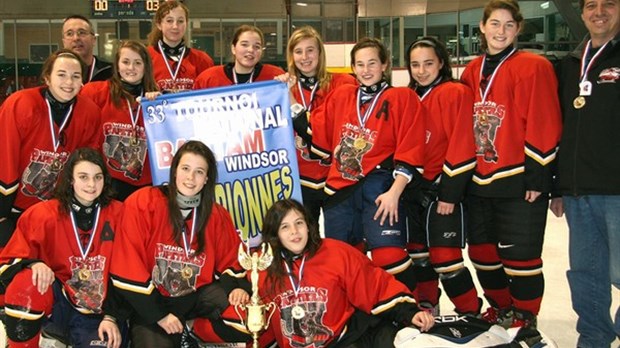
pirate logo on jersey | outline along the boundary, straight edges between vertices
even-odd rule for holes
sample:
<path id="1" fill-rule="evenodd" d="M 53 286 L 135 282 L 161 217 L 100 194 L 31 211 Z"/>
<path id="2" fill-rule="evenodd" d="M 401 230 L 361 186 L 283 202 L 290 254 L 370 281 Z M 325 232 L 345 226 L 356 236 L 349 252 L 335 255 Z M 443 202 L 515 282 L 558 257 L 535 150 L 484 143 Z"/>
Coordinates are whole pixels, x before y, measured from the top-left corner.
<path id="1" fill-rule="evenodd" d="M 72 256 L 69 258 L 71 271 L 71 277 L 66 283 L 69 293 L 68 295 L 76 306 L 86 309 L 95 313 L 101 313 L 104 296 L 104 273 L 106 257 L 100 255 L 93 257 L 87 257 L 85 260 L 78 256 Z"/>
<path id="2" fill-rule="evenodd" d="M 342 128 L 340 143 L 335 147 L 334 156 L 337 162 L 337 168 L 343 178 L 350 180 L 357 181 L 364 177 L 362 164 L 364 155 L 372 149 L 376 136 L 376 131 L 372 131 L 367 129 L 363 129 L 355 125 L 347 124 Z"/>
<path id="3" fill-rule="evenodd" d="M 474 107 L 474 134 L 476 146 L 476 155 L 482 157 L 485 162 L 492 163 L 497 163 L 499 156 L 496 150 L 495 141 L 498 129 L 501 125 L 502 120 L 504 116 L 504 106 L 498 106 L 493 102 L 484 102 L 486 104 L 476 103 Z"/>
<path id="4" fill-rule="evenodd" d="M 186 295 L 196 291 L 196 280 L 205 261 L 205 254 L 203 253 L 197 256 L 194 255 L 195 250 L 191 250 L 188 257 L 182 247 L 169 245 L 158 243 L 155 258 L 156 262 L 152 272 L 152 280 L 156 287 L 165 295 L 172 297 L 177 297 Z"/>
<path id="5" fill-rule="evenodd" d="M 293 291 L 289 291 L 276 297 L 275 302 L 279 304 L 281 317 L 280 324 L 283 334 L 289 341 L 291 346 L 300 348 L 311 347 L 322 347 L 329 339 L 333 337 L 333 331 L 323 323 L 323 318 L 326 312 L 326 305 L 328 298 L 328 293 L 327 289 L 310 286 L 302 287 L 296 296 Z"/>
<path id="6" fill-rule="evenodd" d="M 147 149 L 145 132 L 143 127 L 137 127 L 134 129 L 131 125 L 119 123 L 106 123 L 104 126 L 104 136 L 103 151 L 108 165 L 112 171 L 123 173 L 124 176 L 133 180 L 138 180 L 142 175 Z"/>
<path id="7" fill-rule="evenodd" d="M 55 153 L 57 152 L 34 149 L 30 159 L 30 163 L 26 168 L 22 176 L 22 193 L 27 196 L 36 197 L 42 200 L 47 200 L 51 198 L 57 179 L 69 156 L 68 152 Z"/>
<path id="8" fill-rule="evenodd" d="M 619 79 L 620 81 L 620 68 L 616 67 L 612 67 L 610 68 L 604 69 L 599 75 L 597 83 L 599 84 L 612 83 L 616 83 Z"/>

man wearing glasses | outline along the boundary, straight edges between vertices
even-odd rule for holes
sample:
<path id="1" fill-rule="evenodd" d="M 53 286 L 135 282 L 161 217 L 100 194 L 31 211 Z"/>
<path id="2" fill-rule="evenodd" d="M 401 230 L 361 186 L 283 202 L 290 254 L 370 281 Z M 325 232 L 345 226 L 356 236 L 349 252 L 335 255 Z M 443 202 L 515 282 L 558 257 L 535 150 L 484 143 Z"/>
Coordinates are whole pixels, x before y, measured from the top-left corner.
<path id="1" fill-rule="evenodd" d="M 71 15 L 64 20 L 63 25 L 62 39 L 64 48 L 72 50 L 79 55 L 88 67 L 87 73 L 84 77 L 84 82 L 97 81 L 102 81 L 106 80 L 112 76 L 112 64 L 102 60 L 93 55 L 93 51 L 96 41 L 96 37 L 89 20 L 83 16 L 79 15 Z"/>

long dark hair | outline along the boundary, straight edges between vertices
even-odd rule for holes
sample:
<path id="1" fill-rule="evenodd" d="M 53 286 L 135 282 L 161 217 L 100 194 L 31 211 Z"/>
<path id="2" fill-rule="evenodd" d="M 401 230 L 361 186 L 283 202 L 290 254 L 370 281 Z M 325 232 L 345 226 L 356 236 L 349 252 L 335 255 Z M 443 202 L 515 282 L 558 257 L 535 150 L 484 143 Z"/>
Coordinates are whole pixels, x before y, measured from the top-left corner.
<path id="1" fill-rule="evenodd" d="M 274 203 L 267 212 L 263 220 L 262 235 L 262 241 L 270 244 L 274 254 L 274 260 L 269 267 L 267 276 L 271 283 L 270 290 L 273 295 L 277 289 L 284 287 L 284 280 L 288 275 L 281 261 L 283 255 L 285 262 L 292 262 L 291 254 L 282 244 L 278 235 L 281 223 L 285 216 L 291 211 L 296 211 L 301 215 L 306 223 L 308 230 L 308 241 L 304 249 L 304 253 L 307 253 L 307 257 L 310 258 L 315 255 L 322 243 L 318 227 L 305 208 L 300 202 L 292 199 L 284 199 Z"/>
<path id="2" fill-rule="evenodd" d="M 114 192 L 112 188 L 112 179 L 105 164 L 103 157 L 99 152 L 91 148 L 85 147 L 79 148 L 72 152 L 62 170 L 54 191 L 54 197 L 61 202 L 59 209 L 61 214 L 69 214 L 70 210 L 70 205 L 74 196 L 73 183 L 73 174 L 75 166 L 79 163 L 85 161 L 92 163 L 100 167 L 104 178 L 104 183 L 102 192 L 96 201 L 103 207 L 107 206 L 112 200 Z"/>
<path id="3" fill-rule="evenodd" d="M 138 54 L 143 61 L 144 67 L 144 74 L 141 82 L 143 87 L 144 92 L 150 92 L 157 91 L 158 89 L 154 76 L 152 61 L 146 47 L 140 42 L 132 40 L 128 40 L 123 42 L 117 50 L 113 64 L 114 72 L 113 76 L 110 79 L 110 93 L 112 101 L 117 108 L 121 108 L 121 101 L 123 98 L 132 102 L 134 102 L 134 96 L 123 88 L 119 71 L 119 63 L 121 56 L 121 50 L 125 48 L 129 49 Z"/>
<path id="4" fill-rule="evenodd" d="M 518 2 L 514 0 L 490 0 L 485 6 L 483 12 L 483 16 L 481 22 L 484 26 L 491 15 L 493 11 L 501 9 L 507 10 L 511 13 L 513 20 L 517 23 L 519 32 L 523 29 L 524 18 L 520 10 Z M 485 35 L 481 33 L 480 37 L 481 43 L 481 47 L 485 52 L 488 47 L 488 43 L 486 41 Z M 516 41 L 511 44 L 516 44 Z"/>
<path id="5" fill-rule="evenodd" d="M 441 82 L 453 81 L 453 76 L 448 52 L 443 43 L 432 37 L 424 37 L 411 43 L 405 55 L 405 61 L 408 67 L 408 73 L 410 78 L 409 87 L 414 88 L 418 85 L 412 74 L 410 64 L 412 49 L 419 47 L 432 48 L 439 61 L 443 65 L 439 72 L 439 76 L 442 78 Z"/>
<path id="6" fill-rule="evenodd" d="M 197 233 L 198 247 L 196 253 L 198 254 L 204 251 L 205 243 L 205 233 L 202 233 L 207 225 L 212 212 L 213 205 L 215 201 L 215 186 L 217 179 L 217 166 L 215 157 L 212 151 L 203 143 L 199 141 L 192 140 L 187 142 L 180 147 L 174 156 L 171 164 L 169 181 L 166 194 L 168 202 L 170 221 L 173 228 L 173 238 L 182 246 L 182 235 L 185 224 L 185 220 L 181 213 L 177 200 L 178 189 L 176 183 L 176 173 L 181 157 L 186 154 L 191 153 L 203 157 L 207 163 L 207 181 L 200 193 L 201 199 L 200 204 L 197 209 L 196 225 L 195 230 L 201 233 Z"/>

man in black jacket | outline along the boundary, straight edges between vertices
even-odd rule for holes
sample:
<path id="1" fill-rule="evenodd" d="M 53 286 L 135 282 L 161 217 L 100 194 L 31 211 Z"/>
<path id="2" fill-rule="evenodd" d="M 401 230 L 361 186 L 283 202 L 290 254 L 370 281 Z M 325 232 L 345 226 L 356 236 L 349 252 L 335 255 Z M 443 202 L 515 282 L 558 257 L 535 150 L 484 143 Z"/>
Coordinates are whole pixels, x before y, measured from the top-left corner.
<path id="1" fill-rule="evenodd" d="M 553 199 L 550 207 L 557 217 L 566 212 L 570 233 L 569 253 L 570 267 L 567 275 L 571 291 L 573 308 L 578 315 L 577 330 L 579 334 L 578 347 L 608 347 L 620 334 L 620 309 L 616 309 L 615 320 L 610 317 L 611 297 L 611 285 L 620 288 L 620 55 L 620 0 L 579 0 L 583 20 L 590 33 L 573 53 L 568 55 L 558 66 L 559 93 L 563 114 L 563 133 L 560 144 L 557 184 L 557 193 L 563 197 Z"/>

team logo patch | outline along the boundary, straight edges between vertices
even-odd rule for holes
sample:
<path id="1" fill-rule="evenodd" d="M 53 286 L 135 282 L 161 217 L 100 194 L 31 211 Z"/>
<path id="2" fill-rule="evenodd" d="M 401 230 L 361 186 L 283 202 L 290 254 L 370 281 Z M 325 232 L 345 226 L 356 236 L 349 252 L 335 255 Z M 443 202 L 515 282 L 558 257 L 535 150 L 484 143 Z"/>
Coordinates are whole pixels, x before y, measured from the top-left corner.
<path id="1" fill-rule="evenodd" d="M 69 156 L 68 152 L 57 153 L 49 151 L 34 149 L 31 156 L 29 165 L 26 167 L 22 176 L 22 193 L 27 196 L 36 197 L 42 200 L 47 200 L 51 198 L 56 183 L 59 175 L 63 167 Z"/>
<path id="2" fill-rule="evenodd" d="M 204 253 L 196 255 L 193 249 L 189 252 L 189 256 L 186 256 L 185 251 L 182 247 L 169 245 L 158 243 L 155 257 L 156 263 L 152 271 L 152 278 L 153 282 L 161 292 L 172 297 L 177 297 L 189 294 L 196 291 L 196 282 L 201 269 L 204 265 L 206 257 Z"/>
<path id="3" fill-rule="evenodd" d="M 474 132 L 476 147 L 476 155 L 482 157 L 485 162 L 492 163 L 497 163 L 499 156 L 495 145 L 495 141 L 505 113 L 505 107 L 502 105 L 497 105 L 493 102 L 486 102 L 483 104 L 479 102 L 474 105 Z"/>
<path id="4" fill-rule="evenodd" d="M 108 165 L 111 170 L 118 172 L 123 173 L 124 177 L 134 180 L 138 180 L 142 175 L 147 150 L 146 139 L 146 134 L 143 127 L 138 127 L 135 130 L 131 125 L 118 123 L 107 123 L 103 126 L 105 139 L 103 145 L 103 151 Z"/>
<path id="5" fill-rule="evenodd" d="M 599 77 L 597 83 L 599 84 L 612 83 L 616 83 L 620 78 L 620 68 L 616 67 L 611 67 L 613 68 L 604 69 L 599 75 Z"/>
<path id="6" fill-rule="evenodd" d="M 69 259 L 72 276 L 66 283 L 68 288 L 69 294 L 75 305 L 92 311 L 99 314 L 102 310 L 102 306 L 104 297 L 104 273 L 106 257 L 100 255 L 83 259 L 84 258 L 77 256 L 71 256 Z"/>
<path id="7" fill-rule="evenodd" d="M 348 123 L 342 126 L 340 143 L 335 147 L 334 156 L 338 165 L 337 167 L 343 178 L 354 181 L 358 181 L 364 177 L 363 160 L 364 155 L 372 149 L 376 140 L 377 132 L 372 130 L 362 128 Z"/>

